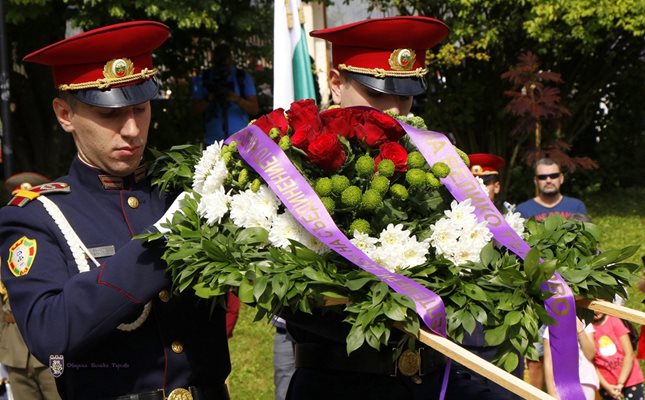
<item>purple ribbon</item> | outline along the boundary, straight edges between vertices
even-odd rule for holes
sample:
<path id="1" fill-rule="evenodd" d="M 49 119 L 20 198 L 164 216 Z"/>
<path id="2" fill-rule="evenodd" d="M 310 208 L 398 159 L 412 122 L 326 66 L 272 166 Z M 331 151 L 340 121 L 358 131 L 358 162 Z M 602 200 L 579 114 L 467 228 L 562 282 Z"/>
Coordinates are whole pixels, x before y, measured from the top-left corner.
<path id="1" fill-rule="evenodd" d="M 432 163 L 443 162 L 450 167 L 450 175 L 440 180 L 458 202 L 470 198 L 478 220 L 488 222 L 487 226 L 496 240 L 523 259 L 530 249 L 529 245 L 511 228 L 486 194 L 447 138 L 441 133 L 430 131 L 423 131 L 408 125 L 401 123 L 408 136 L 427 161 Z M 541 285 L 542 291 L 550 291 L 554 295 L 545 301 L 546 312 L 556 320 L 556 324 L 549 327 L 554 377 L 558 393 L 562 400 L 585 399 L 579 379 L 577 329 L 573 293 L 559 273 L 555 273 L 550 279 Z"/>
<path id="2" fill-rule="evenodd" d="M 428 327 L 437 334 L 446 337 L 446 329 L 445 308 L 440 297 L 413 280 L 389 271 L 372 260 L 353 244 L 338 228 L 315 192 L 293 165 L 281 148 L 276 144 L 258 127 L 251 125 L 231 136 L 226 142 L 236 141 L 239 153 L 249 166 L 261 176 L 299 223 L 318 239 L 350 262 L 373 274 L 395 291 L 411 298 L 414 302 L 417 312 Z"/>

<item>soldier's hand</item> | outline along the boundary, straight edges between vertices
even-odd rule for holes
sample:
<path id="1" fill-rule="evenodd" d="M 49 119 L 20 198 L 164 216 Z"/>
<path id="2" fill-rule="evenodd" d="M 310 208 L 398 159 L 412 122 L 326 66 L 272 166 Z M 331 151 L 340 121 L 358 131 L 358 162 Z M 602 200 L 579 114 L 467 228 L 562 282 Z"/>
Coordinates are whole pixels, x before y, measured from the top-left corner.
<path id="1" fill-rule="evenodd" d="M 184 191 L 176 198 L 168 209 L 160 219 L 153 225 L 160 233 L 165 234 L 169 233 L 171 230 L 168 226 L 172 221 L 173 217 L 176 212 L 181 212 L 181 204 L 182 200 L 188 196 L 190 196 L 189 192 Z"/>

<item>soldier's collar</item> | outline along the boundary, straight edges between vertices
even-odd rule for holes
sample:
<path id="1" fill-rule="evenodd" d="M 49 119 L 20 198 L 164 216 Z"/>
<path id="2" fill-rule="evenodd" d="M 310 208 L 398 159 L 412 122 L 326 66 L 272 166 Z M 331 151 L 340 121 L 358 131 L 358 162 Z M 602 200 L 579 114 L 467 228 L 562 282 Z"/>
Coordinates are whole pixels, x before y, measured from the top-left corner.
<path id="1" fill-rule="evenodd" d="M 131 176 L 125 177 L 121 177 L 104 174 L 99 174 L 98 176 L 101 183 L 104 189 L 109 190 L 123 190 L 126 186 L 126 182 L 132 179 L 136 184 L 144 180 L 146 176 L 146 165 L 142 164 L 137 168 Z"/>

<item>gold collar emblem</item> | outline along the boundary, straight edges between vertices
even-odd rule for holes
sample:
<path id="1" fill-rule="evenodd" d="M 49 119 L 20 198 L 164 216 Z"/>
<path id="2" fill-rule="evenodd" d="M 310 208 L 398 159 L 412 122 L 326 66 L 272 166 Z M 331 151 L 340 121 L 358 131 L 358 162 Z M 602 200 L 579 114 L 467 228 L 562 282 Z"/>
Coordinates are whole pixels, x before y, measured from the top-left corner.
<path id="1" fill-rule="evenodd" d="M 103 74 L 105 78 L 112 79 L 116 79 L 126 77 L 134 74 L 134 66 L 131 60 L 127 58 L 120 58 L 118 59 L 113 59 L 107 62 L 104 67 Z"/>
<path id="2" fill-rule="evenodd" d="M 395 49 L 391 54 L 388 61 L 390 66 L 392 70 L 401 71 L 408 71 L 412 69 L 414 64 L 416 60 L 416 55 L 414 50 L 410 49 Z"/>

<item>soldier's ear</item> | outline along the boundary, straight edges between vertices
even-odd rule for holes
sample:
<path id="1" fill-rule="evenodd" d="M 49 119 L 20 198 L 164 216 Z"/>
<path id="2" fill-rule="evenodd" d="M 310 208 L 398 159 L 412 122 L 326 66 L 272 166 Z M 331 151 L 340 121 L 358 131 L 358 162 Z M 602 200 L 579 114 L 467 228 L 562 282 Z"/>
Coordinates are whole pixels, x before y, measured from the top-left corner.
<path id="1" fill-rule="evenodd" d="M 64 100 L 60 98 L 56 97 L 52 103 L 53 109 L 57 119 L 60 125 L 65 131 L 70 133 L 74 131 L 72 120 L 73 110 L 69 103 Z"/>
<path id="2" fill-rule="evenodd" d="M 332 99 L 335 104 L 341 104 L 341 99 L 342 85 L 343 83 L 340 72 L 336 69 L 332 69 L 329 74 L 329 82 Z"/>

